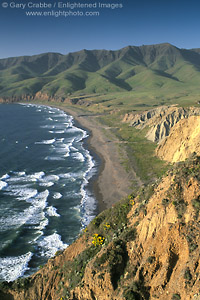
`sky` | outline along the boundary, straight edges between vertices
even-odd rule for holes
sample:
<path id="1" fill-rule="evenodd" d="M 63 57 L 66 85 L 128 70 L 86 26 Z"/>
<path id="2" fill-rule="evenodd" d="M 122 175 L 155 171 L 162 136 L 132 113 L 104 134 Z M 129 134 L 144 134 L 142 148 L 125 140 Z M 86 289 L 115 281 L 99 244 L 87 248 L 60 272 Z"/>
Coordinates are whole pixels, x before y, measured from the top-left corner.
<path id="1" fill-rule="evenodd" d="M 63 54 L 78 51 L 84 49 L 103 49 L 116 50 L 131 45 L 138 46 L 143 45 L 163 43 L 168 42 L 180 48 L 200 48 L 200 0 L 142 0 L 138 1 L 132 0 L 77 0 L 73 1 L 63 0 L 0 0 L 0 58 L 4 58 L 16 56 L 33 55 L 48 52 L 57 52 Z M 73 8 L 72 5 L 92 5 L 92 8 L 83 8 L 79 7 Z M 48 7 L 36 7 L 34 6 L 50 6 Z M 35 16 L 29 14 L 42 14 Z M 100 7 L 104 4 L 104 8 Z"/>

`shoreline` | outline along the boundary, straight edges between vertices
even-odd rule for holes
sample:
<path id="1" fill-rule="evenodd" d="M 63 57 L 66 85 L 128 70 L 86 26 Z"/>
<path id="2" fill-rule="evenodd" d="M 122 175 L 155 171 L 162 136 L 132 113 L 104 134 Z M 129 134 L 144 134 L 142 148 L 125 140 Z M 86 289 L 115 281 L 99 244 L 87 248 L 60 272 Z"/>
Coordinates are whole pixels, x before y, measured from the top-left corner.
<path id="1" fill-rule="evenodd" d="M 132 192 L 131 186 L 133 178 L 126 172 L 124 168 L 120 162 L 120 156 L 117 147 L 119 141 L 118 141 L 115 136 L 115 140 L 107 138 L 105 134 L 101 131 L 105 129 L 103 125 L 96 122 L 95 116 L 83 114 L 80 114 L 76 111 L 67 107 L 56 105 L 50 105 L 50 106 L 58 108 L 64 111 L 68 114 L 72 116 L 77 123 L 79 127 L 88 130 L 89 136 L 86 142 L 88 146 L 88 150 L 92 152 L 92 156 L 96 156 L 100 159 L 100 163 L 97 175 L 90 180 L 89 185 L 91 184 L 92 189 L 97 200 L 98 212 L 99 213 L 108 208 Z"/>
<path id="2" fill-rule="evenodd" d="M 112 207 L 114 204 L 130 194 L 133 190 L 131 187 L 134 181 L 136 182 L 136 186 L 140 186 L 141 182 L 134 171 L 127 173 L 121 162 L 118 146 L 121 142 L 114 135 L 109 132 L 110 137 L 108 138 L 105 133 L 106 130 L 109 130 L 108 126 L 96 122 L 95 115 L 90 115 L 76 108 L 72 108 L 54 103 L 46 103 L 37 101 L 32 103 L 34 104 L 44 105 L 57 108 L 65 112 L 73 117 L 75 122 L 79 128 L 81 128 L 89 133 L 89 137 L 85 141 L 91 154 L 99 164 L 98 171 L 89 181 L 88 186 L 93 192 L 97 202 L 97 214 L 108 208 Z"/>

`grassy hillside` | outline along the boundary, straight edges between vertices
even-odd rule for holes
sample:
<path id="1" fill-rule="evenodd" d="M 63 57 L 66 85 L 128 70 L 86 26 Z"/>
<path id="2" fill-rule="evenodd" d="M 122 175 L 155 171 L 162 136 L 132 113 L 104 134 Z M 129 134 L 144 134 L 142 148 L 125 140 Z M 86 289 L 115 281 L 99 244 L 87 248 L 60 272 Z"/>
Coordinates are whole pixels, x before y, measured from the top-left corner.
<path id="1" fill-rule="evenodd" d="M 65 98 L 70 96 L 97 96 L 107 94 L 117 94 L 116 98 L 131 98 L 131 102 L 135 102 L 135 98 L 142 98 L 145 103 L 145 98 L 151 96 L 155 103 L 160 104 L 158 101 L 165 101 L 166 96 L 173 101 L 181 95 L 183 102 L 185 97 L 188 99 L 188 95 L 194 102 L 198 100 L 194 92 L 199 93 L 200 67 L 200 53 L 199 49 L 195 49 L 187 50 L 178 48 L 169 44 L 157 44 L 159 45 L 140 46 L 142 47 L 129 46 L 116 51 L 98 50 L 84 50 L 64 55 L 56 53 L 47 53 L 39 55 L 1 59 L 0 62 L 0 97 L 5 98 L 31 96 L 34 98 L 38 91 L 50 97 Z M 96 98 L 90 101 L 96 102 Z"/>

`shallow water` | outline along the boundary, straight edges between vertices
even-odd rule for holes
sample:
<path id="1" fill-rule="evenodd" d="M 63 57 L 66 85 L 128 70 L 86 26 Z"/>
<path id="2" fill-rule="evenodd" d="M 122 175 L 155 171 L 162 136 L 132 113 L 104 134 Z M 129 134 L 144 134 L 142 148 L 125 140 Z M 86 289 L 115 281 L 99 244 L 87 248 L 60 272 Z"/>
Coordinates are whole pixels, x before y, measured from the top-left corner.
<path id="1" fill-rule="evenodd" d="M 84 140 L 87 136 L 87 132 L 75 126 L 72 117 L 58 109 L 45 106 L 26 104 L 28 105 L 11 104 L 7 105 L 0 105 L 0 242 L 0 280 L 14 280 L 21 276 L 26 276 L 37 270 L 40 265 L 44 263 L 58 251 L 67 247 L 96 214 L 96 201 L 92 193 L 88 188 L 88 181 L 96 172 L 97 165 L 93 158 L 84 145 Z"/>

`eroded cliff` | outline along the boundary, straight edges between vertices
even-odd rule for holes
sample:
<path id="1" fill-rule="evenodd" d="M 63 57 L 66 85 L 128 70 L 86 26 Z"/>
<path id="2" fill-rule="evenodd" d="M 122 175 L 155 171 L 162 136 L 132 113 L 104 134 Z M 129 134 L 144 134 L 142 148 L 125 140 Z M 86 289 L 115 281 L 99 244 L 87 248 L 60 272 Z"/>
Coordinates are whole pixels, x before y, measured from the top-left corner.
<path id="1" fill-rule="evenodd" d="M 172 162 L 182 161 L 189 157 L 194 151 L 198 155 L 200 155 L 200 116 L 192 116 L 187 119 L 183 119 L 178 122 L 173 128 L 170 133 L 168 137 L 163 140 L 158 146 L 156 150 L 156 154 L 162 159 L 167 161 Z"/>
<path id="2" fill-rule="evenodd" d="M 200 278 L 200 248 L 200 219 L 199 215 L 200 203 L 200 157 L 195 157 L 184 162 L 176 164 L 166 175 L 163 179 L 153 185 L 143 188 L 137 193 L 128 197 L 102 213 L 95 218 L 76 241 L 62 253 L 49 261 L 42 269 L 29 278 L 19 280 L 13 283 L 7 283 L 1 284 L 1 299 L 28 300 L 56 300 L 60 299 L 89 300 L 111 300 L 152 299 L 169 300 L 173 299 L 196 300 L 200 298 L 199 286 Z"/>
<path id="3" fill-rule="evenodd" d="M 147 111 L 137 114 L 132 113 L 128 113 L 124 116 L 123 121 L 128 123 L 133 126 L 139 129 L 143 129 L 144 128 L 149 127 L 146 137 L 150 140 L 154 142 L 159 142 L 163 140 L 167 136 L 169 136 L 169 134 L 174 125 L 180 121 L 180 120 L 189 118 L 191 116 L 200 116 L 200 108 L 194 107 L 187 108 L 177 107 L 174 105 L 172 106 L 164 106 L 160 107 Z"/>

